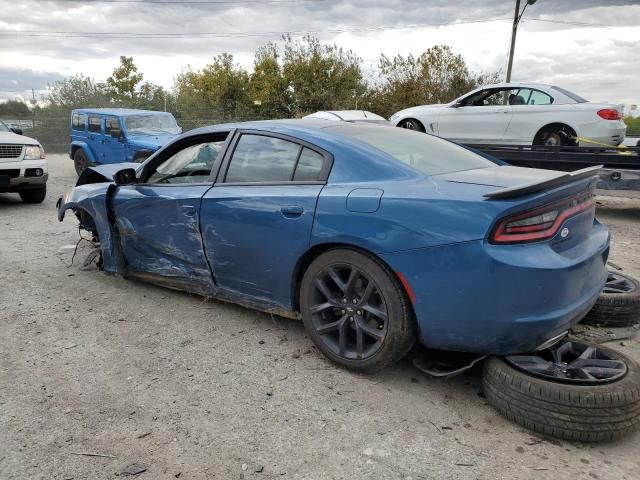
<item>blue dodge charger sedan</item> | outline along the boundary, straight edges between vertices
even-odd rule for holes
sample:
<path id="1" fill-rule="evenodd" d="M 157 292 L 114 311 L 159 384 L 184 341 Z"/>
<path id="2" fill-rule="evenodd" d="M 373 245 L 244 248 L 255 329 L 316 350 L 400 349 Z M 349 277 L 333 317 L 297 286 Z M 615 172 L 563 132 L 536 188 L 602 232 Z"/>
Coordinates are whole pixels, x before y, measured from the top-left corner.
<path id="1" fill-rule="evenodd" d="M 411 131 L 384 126 L 315 120 L 283 120 L 219 125 L 190 131 L 164 146 L 142 164 L 106 165 L 85 169 L 74 189 L 59 201 L 59 220 L 71 208 L 99 245 L 103 270 L 287 316 L 302 318 L 312 340 L 330 359 L 355 370 L 376 370 L 401 359 L 417 340 L 429 348 L 500 355 L 530 352 L 553 343 L 584 316 L 596 300 L 605 283 L 610 234 L 594 217 L 595 168 L 571 173 L 512 167 L 482 156 L 446 140 Z"/>

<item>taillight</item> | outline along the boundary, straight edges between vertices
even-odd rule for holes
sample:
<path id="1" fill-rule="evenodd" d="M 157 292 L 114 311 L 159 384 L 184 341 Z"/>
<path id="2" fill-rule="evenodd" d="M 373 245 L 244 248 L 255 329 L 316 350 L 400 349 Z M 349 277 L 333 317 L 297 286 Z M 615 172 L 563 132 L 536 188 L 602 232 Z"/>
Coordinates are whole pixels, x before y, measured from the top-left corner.
<path id="1" fill-rule="evenodd" d="M 598 111 L 597 110 L 597 115 L 606 120 L 620 120 L 622 117 L 622 115 L 618 110 L 614 109 L 608 108 L 606 109 L 602 109 Z"/>
<path id="2" fill-rule="evenodd" d="M 574 216 L 582 212 L 595 208 L 593 194 L 589 191 L 568 198 L 537 209 L 513 215 L 502 219 L 494 229 L 490 237 L 490 242 L 496 244 L 508 244 L 534 242 L 549 239 L 555 235 L 567 218 Z"/>

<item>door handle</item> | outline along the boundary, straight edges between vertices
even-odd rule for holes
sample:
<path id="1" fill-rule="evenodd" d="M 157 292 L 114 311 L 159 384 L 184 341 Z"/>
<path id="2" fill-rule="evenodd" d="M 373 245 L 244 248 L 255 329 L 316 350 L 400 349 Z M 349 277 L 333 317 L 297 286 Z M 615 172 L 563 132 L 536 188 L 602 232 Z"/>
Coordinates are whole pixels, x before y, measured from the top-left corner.
<path id="1" fill-rule="evenodd" d="M 184 205 L 186 206 L 182 206 L 182 210 L 185 215 L 189 217 L 191 217 L 195 216 L 196 212 L 196 208 L 192 206 L 188 205 Z"/>
<path id="2" fill-rule="evenodd" d="M 303 207 L 299 206 L 286 206 L 281 208 L 281 211 L 284 216 L 288 218 L 294 218 L 299 217 L 303 214 L 304 210 Z"/>

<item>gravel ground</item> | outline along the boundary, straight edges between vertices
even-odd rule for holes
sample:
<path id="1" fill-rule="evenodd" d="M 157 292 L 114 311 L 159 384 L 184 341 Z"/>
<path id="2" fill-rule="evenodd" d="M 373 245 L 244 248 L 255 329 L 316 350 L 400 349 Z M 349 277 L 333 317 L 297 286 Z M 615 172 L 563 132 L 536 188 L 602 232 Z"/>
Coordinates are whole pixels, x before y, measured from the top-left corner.
<path id="1" fill-rule="evenodd" d="M 405 362 L 374 375 L 359 375 L 334 367 L 313 347 L 299 322 L 276 318 L 239 307 L 126 280 L 81 267 L 87 252 L 81 249 L 72 266 L 72 246 L 78 239 L 77 222 L 72 214 L 59 224 L 55 214 L 55 200 L 76 181 L 71 161 L 58 154 L 50 158 L 51 175 L 48 198 L 43 205 L 24 205 L 16 195 L 0 195 L 0 479 L 106 479 L 124 475 L 130 464 L 142 464 L 140 478 L 157 479 L 266 478 L 319 479 L 532 479 L 640 479 L 640 434 L 611 444 L 586 445 L 540 438 L 500 417 L 483 399 L 477 370 L 448 380 L 430 378 Z M 611 259 L 629 273 L 640 277 L 640 198 L 601 197 L 598 216 L 611 227 L 614 237 Z M 640 360 L 640 345 L 635 339 L 609 344 Z"/>

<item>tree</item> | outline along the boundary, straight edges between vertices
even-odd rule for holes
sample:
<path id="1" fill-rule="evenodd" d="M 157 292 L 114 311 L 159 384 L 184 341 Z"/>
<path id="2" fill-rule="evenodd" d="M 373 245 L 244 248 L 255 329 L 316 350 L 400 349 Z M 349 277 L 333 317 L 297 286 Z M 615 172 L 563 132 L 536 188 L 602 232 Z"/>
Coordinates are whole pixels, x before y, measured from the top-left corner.
<path id="1" fill-rule="evenodd" d="M 56 109 L 63 108 L 70 109 L 80 107 L 97 107 L 106 106 L 111 102 L 105 91 L 104 84 L 98 84 L 92 79 L 81 74 L 77 74 L 48 86 L 48 94 L 47 99 L 51 108 Z"/>
<path id="2" fill-rule="evenodd" d="M 362 61 L 350 50 L 345 51 L 334 44 L 322 44 L 316 37 L 306 36 L 300 41 L 293 42 L 290 37 L 285 37 L 282 71 L 290 92 L 293 113 L 297 116 L 319 110 L 346 109 L 351 109 L 355 107 L 356 99 L 366 93 L 367 87 L 364 81 L 361 67 Z"/>
<path id="3" fill-rule="evenodd" d="M 243 119 L 251 115 L 250 104 L 247 91 L 249 80 L 249 75 L 247 71 L 235 63 L 232 54 L 223 53 L 214 57 L 212 62 L 199 71 L 187 70 L 178 75 L 175 84 L 175 88 L 177 95 L 177 110 L 182 117 L 196 117 L 204 119 L 223 120 Z"/>
<path id="4" fill-rule="evenodd" d="M 470 72 L 463 57 L 453 52 L 450 47 L 443 45 L 430 48 L 416 58 L 410 54 L 406 57 L 399 55 L 391 59 L 384 55 L 380 56 L 379 67 L 381 84 L 371 90 L 367 99 L 367 104 L 377 106 L 376 112 L 388 116 L 397 111 L 410 106 L 448 102 L 480 85 L 493 81 L 497 81 L 498 72 L 489 74 L 485 73 L 477 74 Z"/>
<path id="5" fill-rule="evenodd" d="M 280 50 L 277 44 L 271 42 L 256 50 L 254 61 L 254 69 L 249 82 L 249 98 L 262 118 L 281 118 L 291 116 L 292 108 L 291 92 L 287 81 L 283 75 Z"/>
<path id="6" fill-rule="evenodd" d="M 106 80 L 106 91 L 114 102 L 128 102 L 135 103 L 138 96 L 137 87 L 139 83 L 143 81 L 143 73 L 138 73 L 138 69 L 133 61 L 133 57 L 120 56 L 120 63 L 113 71 L 111 76 Z"/>
<path id="7" fill-rule="evenodd" d="M 20 100 L 9 100 L 0 104 L 0 118 L 11 119 L 22 119 L 31 118 L 32 114 L 27 104 Z"/>

